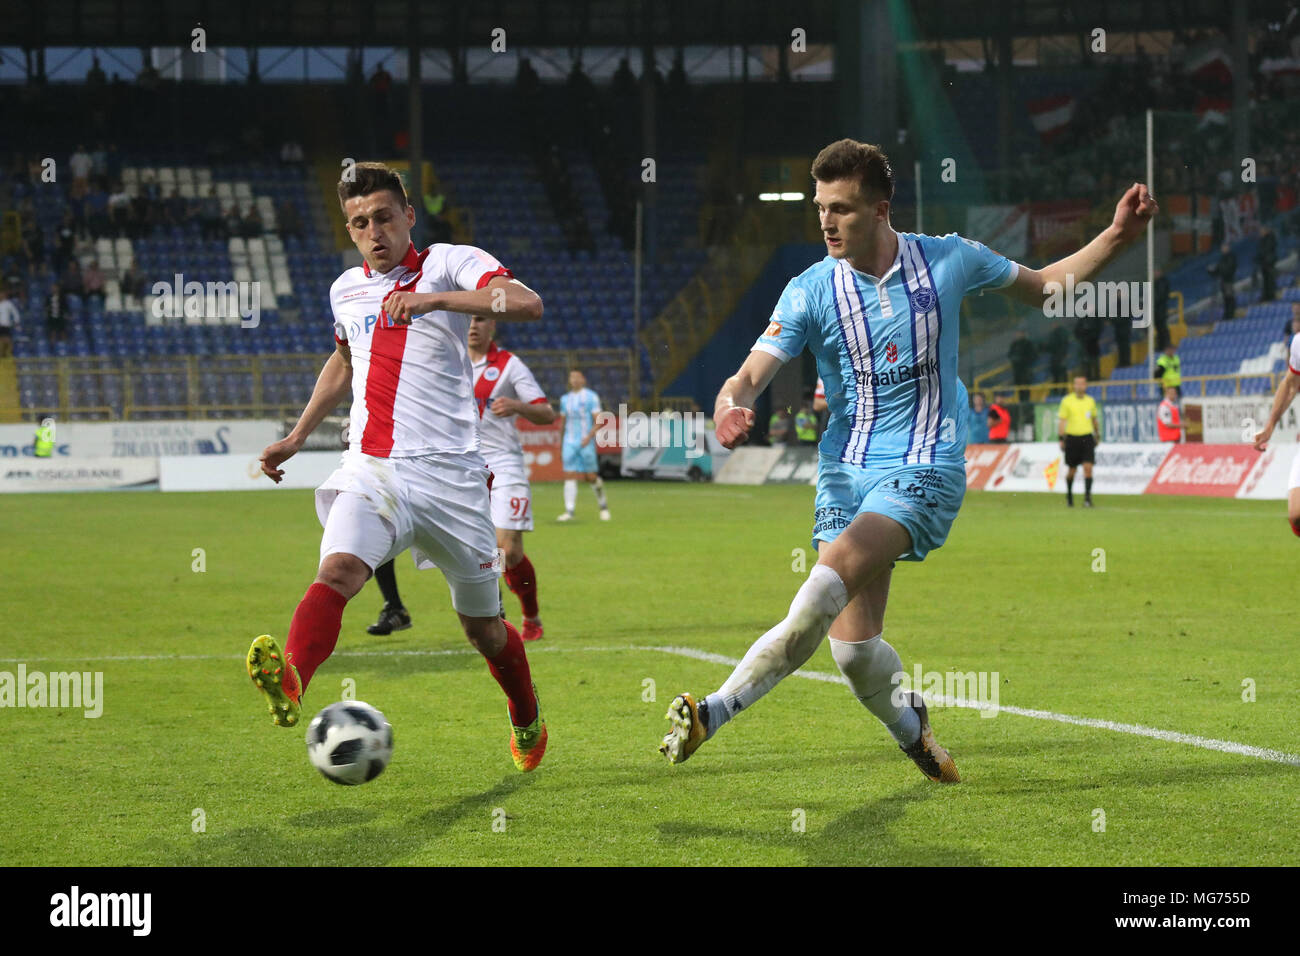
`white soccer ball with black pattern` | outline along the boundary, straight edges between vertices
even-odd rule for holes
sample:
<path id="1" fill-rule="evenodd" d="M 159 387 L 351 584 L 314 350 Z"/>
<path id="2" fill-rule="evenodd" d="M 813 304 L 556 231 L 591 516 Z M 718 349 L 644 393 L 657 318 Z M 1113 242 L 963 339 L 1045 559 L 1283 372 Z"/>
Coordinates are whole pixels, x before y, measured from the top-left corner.
<path id="1" fill-rule="evenodd" d="M 360 701 L 344 701 L 329 705 L 317 714 L 308 726 L 306 737 L 309 760 L 329 780 L 340 785 L 357 785 L 374 779 L 385 769 L 392 755 L 394 739 L 391 725 L 379 709 Z"/>

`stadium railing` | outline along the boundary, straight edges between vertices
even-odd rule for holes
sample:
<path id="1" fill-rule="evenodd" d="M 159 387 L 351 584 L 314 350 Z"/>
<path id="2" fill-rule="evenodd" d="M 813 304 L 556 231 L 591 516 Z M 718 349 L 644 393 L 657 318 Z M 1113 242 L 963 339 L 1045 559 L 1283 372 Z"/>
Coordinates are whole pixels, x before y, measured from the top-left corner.
<path id="1" fill-rule="evenodd" d="M 182 355 L 139 358 L 95 357 L 13 358 L 19 389 L 19 405 L 0 405 L 0 421 L 36 421 L 51 413 L 62 420 L 143 420 L 165 418 L 296 418 L 308 400 L 324 359 L 313 352 L 253 355 Z M 568 370 L 581 368 L 611 410 L 624 401 L 632 409 L 640 409 L 636 351 L 629 349 L 519 351 L 553 403 L 567 390 Z M 212 391 L 223 394 L 225 399 L 212 400 Z"/>

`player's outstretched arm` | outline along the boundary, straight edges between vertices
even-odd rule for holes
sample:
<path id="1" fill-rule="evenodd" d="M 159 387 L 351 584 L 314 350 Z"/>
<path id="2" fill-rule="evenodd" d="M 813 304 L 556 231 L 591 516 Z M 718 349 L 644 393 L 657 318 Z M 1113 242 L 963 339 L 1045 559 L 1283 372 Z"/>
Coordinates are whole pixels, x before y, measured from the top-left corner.
<path id="1" fill-rule="evenodd" d="M 714 415 L 715 436 L 722 445 L 729 449 L 745 442 L 754 423 L 753 402 L 769 385 L 782 365 L 781 359 L 767 352 L 756 349 L 750 353 L 736 374 L 726 380 L 716 398 Z"/>
<path id="2" fill-rule="evenodd" d="M 413 319 L 428 312 L 442 310 L 490 317 L 499 321 L 539 321 L 544 313 L 541 297 L 519 280 L 497 275 L 481 289 L 470 291 L 454 291 L 431 293 L 419 293 L 411 291 L 393 292 L 384 299 L 383 308 L 393 323 L 399 325 L 409 324 Z"/>
<path id="3" fill-rule="evenodd" d="M 1021 265 L 1015 280 L 1000 291 L 1031 307 L 1041 308 L 1048 296 L 1047 284 L 1054 282 L 1064 287 L 1067 276 L 1072 276 L 1074 283 L 1089 280 L 1117 257 L 1124 247 L 1142 235 L 1158 211 L 1158 207 L 1146 184 L 1136 183 L 1126 191 L 1117 204 L 1113 222 L 1082 249 L 1039 270 L 1029 269 Z"/>
<path id="4" fill-rule="evenodd" d="M 319 376 L 311 397 L 298 422 L 287 437 L 266 447 L 260 457 L 262 472 L 278 484 L 281 480 L 284 472 L 278 466 L 298 452 L 307 438 L 347 395 L 351 386 L 350 348 L 344 343 L 339 343 L 336 350 L 327 361 Z"/>
<path id="5" fill-rule="evenodd" d="M 526 403 L 514 398 L 497 397 L 489 408 L 493 414 L 499 417 L 507 417 L 516 414 L 533 424 L 542 425 L 548 425 L 555 421 L 557 417 L 556 411 L 548 402 Z"/>
<path id="6" fill-rule="evenodd" d="M 1253 444 L 1257 450 L 1264 451 L 1275 427 L 1282 416 L 1291 404 L 1300 388 L 1300 376 L 1289 369 L 1277 388 L 1268 422 L 1263 429 L 1256 434 Z"/>

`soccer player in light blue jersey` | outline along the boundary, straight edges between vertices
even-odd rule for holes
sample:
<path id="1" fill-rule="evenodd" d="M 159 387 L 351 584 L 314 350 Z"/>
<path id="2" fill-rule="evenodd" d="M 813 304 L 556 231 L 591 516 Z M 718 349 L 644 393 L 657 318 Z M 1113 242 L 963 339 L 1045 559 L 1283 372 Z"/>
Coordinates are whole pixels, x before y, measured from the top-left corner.
<path id="1" fill-rule="evenodd" d="M 572 521 L 575 512 L 579 477 L 591 485 L 596 496 L 600 520 L 609 521 L 610 517 L 603 481 L 599 476 L 595 435 L 601 406 L 598 394 L 586 386 L 586 379 L 582 371 L 576 369 L 569 372 L 569 391 L 562 396 L 560 404 L 563 419 L 562 464 L 566 477 L 563 488 L 565 511 L 558 517 L 558 521 Z"/>
<path id="2" fill-rule="evenodd" d="M 953 758 L 935 740 L 919 690 L 904 691 L 898 683 L 903 670 L 899 654 L 882 636 L 891 571 L 897 560 L 919 561 L 944 543 L 964 495 L 967 392 L 958 375 L 959 309 L 963 296 L 990 288 L 1039 309 L 1069 274 L 1076 284 L 1090 279 L 1144 231 L 1158 209 L 1146 185 L 1135 182 L 1118 202 L 1112 223 L 1082 249 L 1038 271 L 1018 265 L 977 242 L 952 234 L 941 237 L 895 232 L 889 220 L 895 181 L 887 157 L 878 147 L 846 139 L 824 148 L 812 165 L 816 205 L 828 255 L 788 283 L 767 326 L 738 372 L 724 383 L 715 406 L 716 437 L 728 449 L 745 441 L 754 423 L 753 404 L 785 362 L 810 348 L 825 386 L 831 418 L 821 441 L 813 533 L 819 559 L 795 596 L 785 619 L 759 638 L 720 689 L 699 701 L 688 693 L 674 698 L 669 711 L 670 729 L 660 748 L 672 763 L 682 763 L 727 722 L 807 661 L 829 631 L 833 656 L 852 691 L 931 781 L 952 783 L 960 780 Z"/>

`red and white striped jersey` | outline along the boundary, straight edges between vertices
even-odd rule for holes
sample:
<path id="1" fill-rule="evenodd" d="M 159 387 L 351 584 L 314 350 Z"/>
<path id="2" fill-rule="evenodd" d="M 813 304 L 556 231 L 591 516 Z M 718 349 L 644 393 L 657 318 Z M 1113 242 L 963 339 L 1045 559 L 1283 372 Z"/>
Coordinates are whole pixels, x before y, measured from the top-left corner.
<path id="1" fill-rule="evenodd" d="M 349 427 L 350 448 L 375 457 L 411 457 L 434 454 L 463 453 L 480 449 L 467 340 L 470 315 L 439 310 L 418 316 L 408 325 L 392 325 L 381 307 L 382 300 L 394 290 L 424 293 L 470 291 L 484 287 L 493 277 L 513 274 L 485 251 L 469 245 L 435 244 L 418 253 L 412 245 L 399 265 L 382 275 L 372 273 L 367 265 L 349 269 L 334 282 L 330 291 L 336 341 L 345 342 L 351 350 L 353 399 Z"/>
<path id="2" fill-rule="evenodd" d="M 474 396 L 480 418 L 480 436 L 481 450 L 494 476 L 494 483 L 501 486 L 526 483 L 528 479 L 516 415 L 501 418 L 491 411 L 491 403 L 498 397 L 514 398 L 527 404 L 542 404 L 547 402 L 545 395 L 527 366 L 516 356 L 492 342 L 483 358 L 473 364 L 474 376 Z"/>

